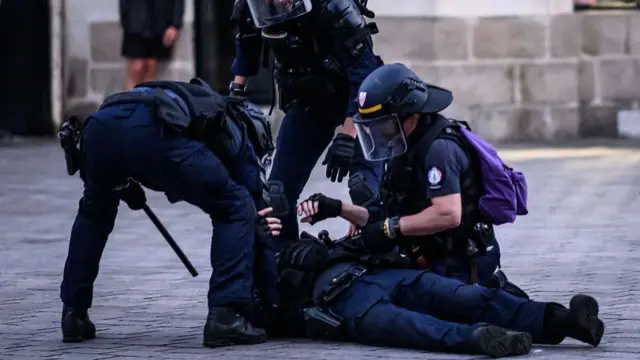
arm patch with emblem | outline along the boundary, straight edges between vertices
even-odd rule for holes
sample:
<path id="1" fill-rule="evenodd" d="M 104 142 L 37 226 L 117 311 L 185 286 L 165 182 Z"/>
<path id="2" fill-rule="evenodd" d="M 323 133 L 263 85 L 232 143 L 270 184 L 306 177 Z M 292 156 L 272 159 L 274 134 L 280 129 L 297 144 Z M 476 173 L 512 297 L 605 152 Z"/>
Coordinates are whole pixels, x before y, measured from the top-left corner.
<path id="1" fill-rule="evenodd" d="M 453 141 L 445 139 L 436 139 L 430 148 L 425 158 L 426 182 L 431 197 L 440 197 L 460 193 L 460 178 L 462 173 L 470 165 L 470 160 L 467 155 L 461 147 Z"/>

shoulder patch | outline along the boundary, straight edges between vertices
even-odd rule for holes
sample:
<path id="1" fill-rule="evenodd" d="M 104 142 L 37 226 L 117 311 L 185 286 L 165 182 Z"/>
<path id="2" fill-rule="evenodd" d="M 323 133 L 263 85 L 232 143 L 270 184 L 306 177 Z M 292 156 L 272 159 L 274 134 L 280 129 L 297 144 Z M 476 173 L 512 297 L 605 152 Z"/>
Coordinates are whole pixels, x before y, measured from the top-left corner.
<path id="1" fill-rule="evenodd" d="M 442 179 L 443 181 L 443 176 L 442 172 L 439 168 L 434 166 L 429 169 L 427 173 L 427 179 L 430 185 L 430 188 L 435 190 L 441 187 Z"/>

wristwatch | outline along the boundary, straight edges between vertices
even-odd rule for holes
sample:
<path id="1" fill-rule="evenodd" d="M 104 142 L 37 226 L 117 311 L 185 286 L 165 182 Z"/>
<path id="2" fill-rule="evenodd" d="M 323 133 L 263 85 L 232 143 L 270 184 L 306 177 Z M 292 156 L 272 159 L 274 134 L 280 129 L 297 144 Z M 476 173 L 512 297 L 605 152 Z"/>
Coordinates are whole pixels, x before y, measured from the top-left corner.
<path id="1" fill-rule="evenodd" d="M 229 86 L 229 92 L 240 91 L 244 92 L 245 90 L 245 85 L 240 84 L 232 81 Z"/>
<path id="2" fill-rule="evenodd" d="M 385 234 L 391 239 L 393 239 L 400 235 L 401 235 L 400 229 L 399 218 L 398 216 L 394 216 L 396 217 L 388 218 L 385 222 L 384 226 Z"/>

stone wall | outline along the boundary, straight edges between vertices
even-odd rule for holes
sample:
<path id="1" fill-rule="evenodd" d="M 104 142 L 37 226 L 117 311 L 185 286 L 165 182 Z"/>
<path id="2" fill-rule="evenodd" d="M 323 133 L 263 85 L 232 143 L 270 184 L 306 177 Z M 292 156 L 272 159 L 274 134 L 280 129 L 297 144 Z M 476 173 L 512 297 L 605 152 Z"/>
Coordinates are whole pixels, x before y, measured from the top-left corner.
<path id="1" fill-rule="evenodd" d="M 548 16 L 459 18 L 450 17 L 428 18 L 413 18 L 381 17 L 377 19 L 380 30 L 374 41 L 377 53 L 388 63 L 403 62 L 414 69 L 424 80 L 454 90 L 454 105 L 447 111 L 449 115 L 466 119 L 478 133 L 493 141 L 561 140 L 578 137 L 599 136 L 617 136 L 617 114 L 621 110 L 640 106 L 640 12 L 622 12 L 583 13 Z"/>
<path id="2" fill-rule="evenodd" d="M 96 108 L 106 96 L 125 89 L 126 73 L 126 62 L 121 56 L 122 29 L 119 24 L 118 0 L 67 0 L 65 8 L 65 36 L 64 92 L 65 117 L 71 114 L 85 116 Z M 184 26 L 175 45 L 172 59 L 160 65 L 158 75 L 160 79 L 179 80 L 188 79 L 194 75 L 193 34 L 193 1 L 186 1 L 184 20 Z"/>
<path id="3" fill-rule="evenodd" d="M 558 13 L 564 0 L 546 0 L 546 8 L 537 15 L 521 16 L 480 17 L 468 15 L 457 17 L 402 16 L 390 13 L 383 5 L 389 0 L 371 0 L 372 5 L 378 13 L 377 21 L 381 32 L 374 37 L 376 51 L 388 63 L 399 61 L 408 64 L 427 81 L 454 90 L 454 104 L 446 113 L 468 120 L 476 131 L 492 141 L 564 140 L 577 137 L 618 135 L 617 119 L 619 111 L 640 107 L 640 12 L 612 12 L 548 15 Z M 95 108 L 106 95 L 124 89 L 125 63 L 120 57 L 121 31 L 118 21 L 117 0 L 67 0 L 66 19 L 65 106 L 66 114 L 85 114 Z M 176 46 L 173 60 L 162 67 L 160 78 L 183 80 L 194 75 L 193 48 L 193 4 L 188 0 L 184 28 Z M 278 129 L 281 114 L 274 110 L 274 129 Z"/>

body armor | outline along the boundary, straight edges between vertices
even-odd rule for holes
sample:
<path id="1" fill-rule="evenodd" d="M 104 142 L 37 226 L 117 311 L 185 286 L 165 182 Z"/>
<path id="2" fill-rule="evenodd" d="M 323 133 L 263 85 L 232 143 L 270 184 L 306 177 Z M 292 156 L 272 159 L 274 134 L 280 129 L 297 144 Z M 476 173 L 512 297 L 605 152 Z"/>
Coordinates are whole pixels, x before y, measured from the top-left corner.
<path id="1" fill-rule="evenodd" d="M 325 104 L 328 99 L 339 99 L 348 93 L 349 84 L 345 72 L 346 68 L 356 63 L 366 47 L 372 48 L 371 35 L 377 33 L 376 23 L 367 23 L 363 15 L 374 16 L 359 0 L 314 0 L 313 9 L 309 14 L 276 26 L 263 29 L 262 34 L 268 48 L 273 52 L 275 60 L 274 76 L 280 93 L 280 108 L 284 109 L 287 105 L 294 101 L 307 105 Z"/>
<path id="2" fill-rule="evenodd" d="M 415 261 L 421 262 L 426 260 L 452 256 L 470 255 L 470 246 L 475 246 L 475 251 L 486 252 L 485 240 L 481 233 L 487 230 L 482 222 L 482 217 L 477 207 L 477 201 L 482 191 L 478 168 L 475 164 L 473 151 L 467 145 L 462 135 L 453 127 L 449 127 L 438 134 L 430 134 L 428 127 L 422 129 L 417 128 L 418 133 L 414 142 L 407 153 L 392 159 L 386 163 L 386 171 L 381 188 L 381 194 L 386 213 L 390 216 L 404 216 L 416 214 L 432 205 L 426 177 L 425 158 L 431 144 L 436 139 L 445 139 L 456 142 L 470 156 L 471 164 L 461 175 L 462 220 L 460 225 L 456 228 L 429 236 L 413 238 L 411 244 L 404 246 L 401 250 Z"/>

